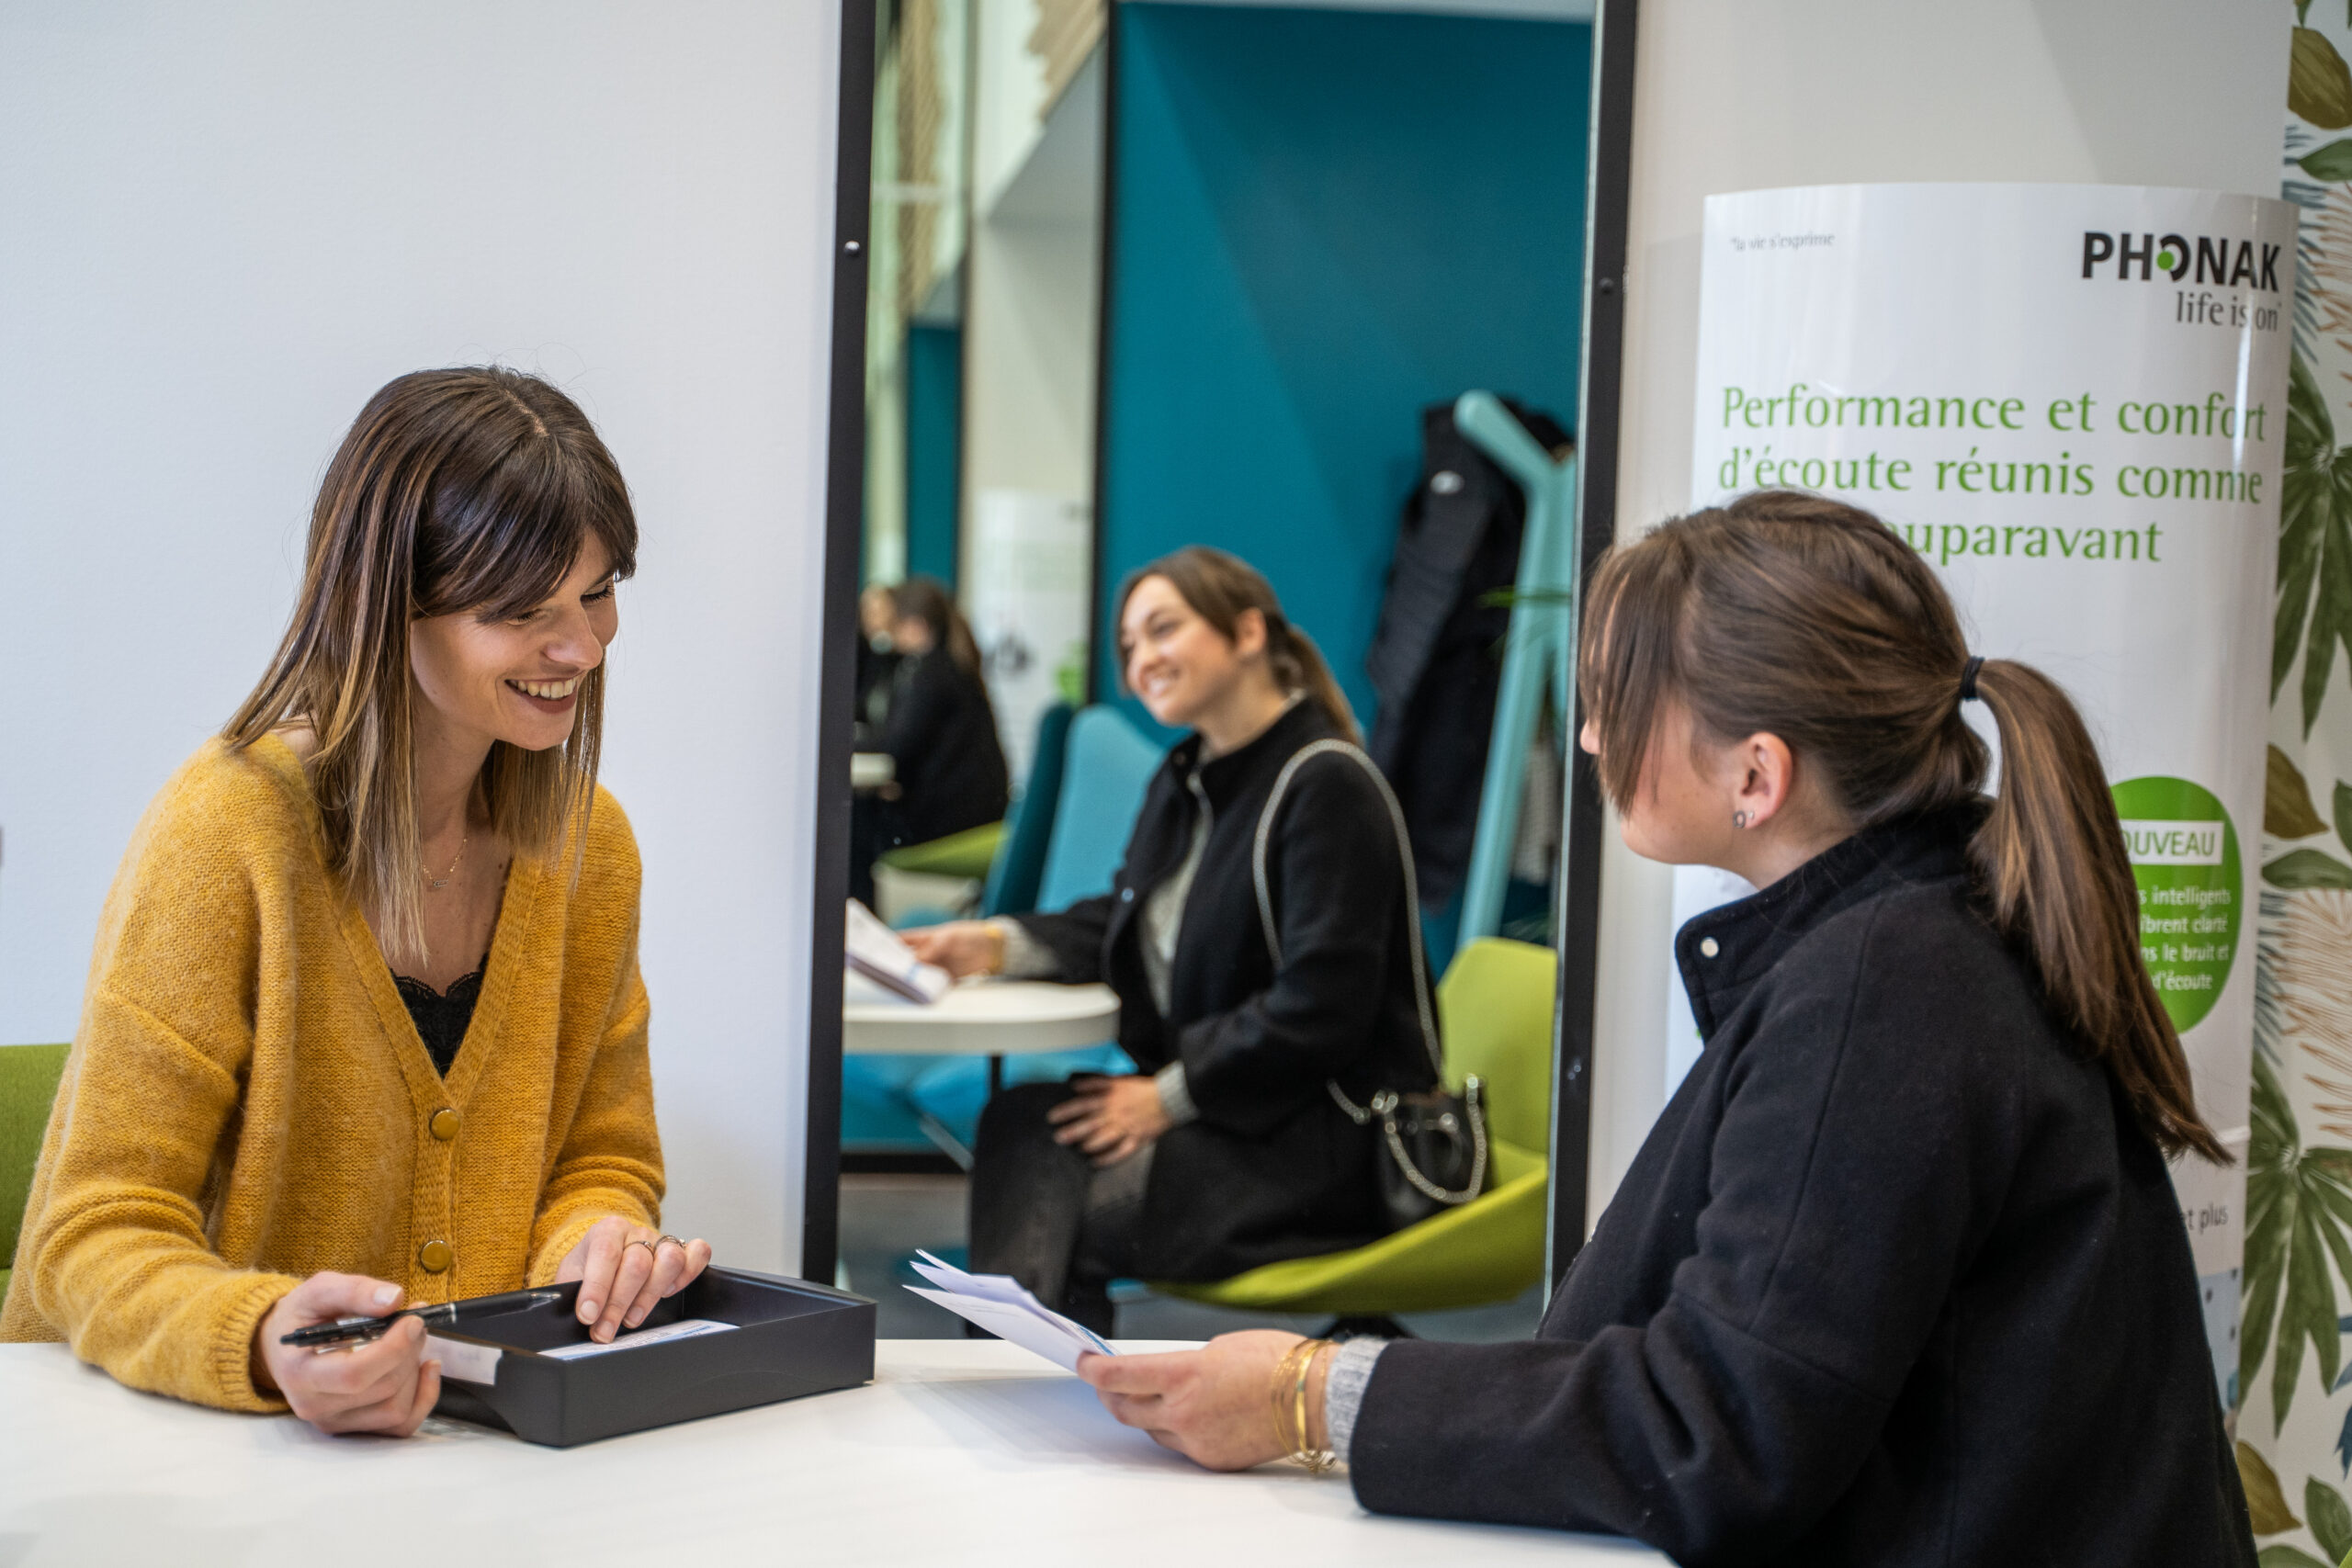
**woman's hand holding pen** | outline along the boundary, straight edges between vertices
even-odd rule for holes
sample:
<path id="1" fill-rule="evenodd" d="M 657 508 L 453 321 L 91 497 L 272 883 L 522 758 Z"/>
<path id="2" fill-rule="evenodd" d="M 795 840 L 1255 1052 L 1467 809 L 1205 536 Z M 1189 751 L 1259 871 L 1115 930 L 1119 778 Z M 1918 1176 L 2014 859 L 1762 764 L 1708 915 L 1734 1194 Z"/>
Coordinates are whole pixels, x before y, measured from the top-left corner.
<path id="1" fill-rule="evenodd" d="M 1086 1075 L 1074 1077 L 1072 1096 L 1049 1109 L 1046 1116 L 1057 1126 L 1053 1137 L 1058 1144 L 1075 1145 L 1099 1166 L 1113 1165 L 1141 1150 L 1170 1130 L 1171 1124 L 1153 1077 L 1138 1075 L 1111 1077 Z"/>
<path id="2" fill-rule="evenodd" d="M 576 1314 L 595 1341 L 609 1343 L 623 1327 L 638 1327 L 659 1303 L 693 1280 L 709 1263 L 712 1249 L 702 1239 L 685 1241 L 614 1216 L 599 1221 L 563 1259 L 555 1277 L 558 1283 L 581 1280 Z"/>
<path id="3" fill-rule="evenodd" d="M 326 1433 L 378 1432 L 404 1437 L 414 1433 L 433 1409 L 440 1390 L 440 1362 L 425 1358 L 426 1327 L 419 1319 L 402 1319 L 378 1339 L 326 1352 L 280 1344 L 282 1335 L 340 1318 L 379 1316 L 399 1309 L 402 1295 L 400 1286 L 361 1276 L 322 1272 L 314 1274 L 279 1300 L 256 1330 L 252 1360 L 252 1377 L 258 1391 L 281 1394 L 297 1416 Z"/>

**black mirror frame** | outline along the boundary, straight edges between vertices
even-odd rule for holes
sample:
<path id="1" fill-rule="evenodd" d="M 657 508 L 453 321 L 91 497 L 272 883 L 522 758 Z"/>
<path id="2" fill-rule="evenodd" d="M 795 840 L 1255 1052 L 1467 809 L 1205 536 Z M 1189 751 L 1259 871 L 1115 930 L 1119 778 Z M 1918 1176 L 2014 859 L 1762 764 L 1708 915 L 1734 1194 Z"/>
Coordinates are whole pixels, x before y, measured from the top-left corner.
<path id="1" fill-rule="evenodd" d="M 815 817 L 810 826 L 813 859 L 801 1269 L 802 1278 L 831 1284 L 838 1268 L 842 1043 L 842 964 L 849 854 L 843 825 L 849 821 L 858 566 L 862 552 L 865 455 L 865 369 L 876 6 L 874 0 L 840 0 L 841 51 L 827 454 L 828 467 L 821 601 L 822 641 Z"/>
<path id="2" fill-rule="evenodd" d="M 862 555 L 865 423 L 864 395 L 876 0 L 842 0 L 822 615 L 823 633 L 813 867 L 801 1276 L 830 1282 L 838 1268 L 843 910 L 847 891 L 847 842 L 828 826 L 847 821 L 858 563 Z M 1615 538 L 1624 288 L 1638 0 L 1598 0 L 1585 269 L 1585 342 L 1578 405 L 1578 531 L 1587 574 Z M 1547 1222 L 1546 1287 L 1555 1287 L 1586 1239 L 1601 846 L 1605 813 L 1591 762 L 1573 745 L 1555 918 L 1560 942 Z M 1103 299 L 1108 307 L 1110 128 L 1106 122 Z"/>
<path id="3" fill-rule="evenodd" d="M 1577 416 L 1578 476 L 1577 523 L 1584 584 L 1616 535 L 1626 261 L 1638 0 L 1599 0 L 1595 16 L 1595 61 L 1589 142 L 1584 349 Z M 1587 1238 L 1601 849 L 1605 813 L 1595 769 L 1572 735 L 1566 739 L 1571 762 L 1555 917 L 1560 953 L 1555 1025 L 1555 1080 L 1547 1208 L 1546 1291 L 1556 1289 Z M 1573 711 L 1577 731 L 1585 719 L 1580 699 Z"/>

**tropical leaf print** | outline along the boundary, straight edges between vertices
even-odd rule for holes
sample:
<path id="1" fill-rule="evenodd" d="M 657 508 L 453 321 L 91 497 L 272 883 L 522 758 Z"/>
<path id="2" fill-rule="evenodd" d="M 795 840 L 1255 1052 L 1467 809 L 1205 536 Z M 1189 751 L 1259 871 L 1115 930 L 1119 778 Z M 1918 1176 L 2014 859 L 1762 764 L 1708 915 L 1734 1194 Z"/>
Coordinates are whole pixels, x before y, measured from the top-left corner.
<path id="1" fill-rule="evenodd" d="M 2276 1335 L 2271 1385 L 2275 1427 L 2282 1427 L 2296 1393 L 2307 1344 L 2314 1354 L 2322 1390 L 2335 1382 L 2341 1359 L 2333 1272 L 2352 1282 L 2352 1245 L 2346 1233 L 2352 1221 L 2352 1149 L 2301 1148 L 2290 1105 L 2267 1061 L 2257 1055 L 2254 1062 L 2252 1146 L 2249 1153 L 2244 1323 L 2241 1340 L 2240 1386 L 2249 1386 Z"/>
<path id="2" fill-rule="evenodd" d="M 2339 645 L 2352 649 L 2352 450 L 2339 449 L 2327 404 L 2307 360 L 2299 353 L 2291 360 L 2280 521 L 2278 601 L 2275 617 L 2271 694 L 2274 704 L 2299 651 L 2304 659 L 2301 691 L 2303 733 L 2308 737 L 2325 697 Z"/>
<path id="3" fill-rule="evenodd" d="M 2339 891 L 2312 892 L 2291 901 L 2278 928 L 2279 998 L 2283 1028 L 2305 1055 L 2305 1081 L 2318 1092 L 2312 1107 L 2318 1115 L 2320 1132 L 2352 1142 L 2352 899 Z"/>
<path id="4" fill-rule="evenodd" d="M 2264 829 L 2270 836 L 2289 840 L 2302 838 L 2324 831 L 2328 825 L 2316 812 L 2307 782 L 2293 761 L 2277 745 L 2270 745 L 2267 751 Z"/>

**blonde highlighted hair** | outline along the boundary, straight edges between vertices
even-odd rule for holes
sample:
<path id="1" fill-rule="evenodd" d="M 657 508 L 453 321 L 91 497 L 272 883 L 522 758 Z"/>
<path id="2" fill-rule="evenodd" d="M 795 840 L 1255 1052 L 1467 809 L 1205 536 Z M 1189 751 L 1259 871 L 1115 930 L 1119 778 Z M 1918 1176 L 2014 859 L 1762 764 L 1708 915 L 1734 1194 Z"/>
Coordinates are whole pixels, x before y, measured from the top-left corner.
<path id="1" fill-rule="evenodd" d="M 488 621 L 541 604 L 562 584 L 591 538 L 604 545 L 616 579 L 633 572 L 638 532 L 627 489 L 615 462 L 578 405 L 543 379 L 501 367 L 420 371 L 389 382 L 365 406 L 332 460 L 313 506 L 301 587 L 288 627 L 266 671 L 221 733 L 232 747 L 246 748 L 275 729 L 307 726 L 316 742 L 304 765 L 324 824 L 330 868 L 370 913 L 389 956 L 423 960 L 424 867 L 416 813 L 409 627 L 417 619 L 469 611 Z M 496 741 L 482 767 L 478 791 L 494 829 L 519 855 L 550 855 L 592 798 L 600 751 L 604 665 L 582 681 L 571 735 L 561 746 L 536 753 Z"/>

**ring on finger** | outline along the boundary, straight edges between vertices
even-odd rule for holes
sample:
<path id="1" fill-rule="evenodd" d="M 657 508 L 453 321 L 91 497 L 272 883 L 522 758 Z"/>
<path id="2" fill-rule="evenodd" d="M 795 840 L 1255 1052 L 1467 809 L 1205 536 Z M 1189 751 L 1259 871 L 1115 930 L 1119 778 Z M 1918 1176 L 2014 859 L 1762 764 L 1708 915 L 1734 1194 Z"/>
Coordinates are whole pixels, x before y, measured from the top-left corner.
<path id="1" fill-rule="evenodd" d="M 683 1239 L 673 1235 L 662 1234 L 652 1246 L 657 1257 L 660 1246 L 666 1244 L 675 1245 L 684 1252 L 690 1252 L 689 1245 Z"/>
<path id="2" fill-rule="evenodd" d="M 658 1257 L 658 1243 L 642 1238 L 633 1238 L 625 1244 L 623 1250 L 629 1247 L 643 1247 L 648 1250 L 650 1257 Z M 664 1237 L 661 1239 L 675 1239 Z"/>

